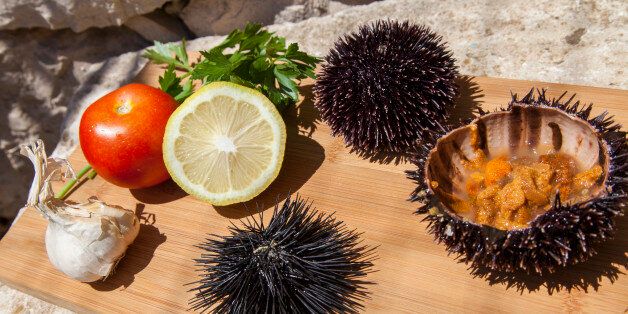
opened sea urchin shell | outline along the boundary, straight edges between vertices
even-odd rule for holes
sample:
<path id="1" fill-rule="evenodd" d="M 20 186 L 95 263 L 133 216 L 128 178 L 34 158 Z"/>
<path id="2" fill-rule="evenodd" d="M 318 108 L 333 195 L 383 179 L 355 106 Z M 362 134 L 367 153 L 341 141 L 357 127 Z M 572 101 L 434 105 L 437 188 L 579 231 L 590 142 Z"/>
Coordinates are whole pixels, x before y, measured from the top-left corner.
<path id="1" fill-rule="evenodd" d="M 544 91 L 531 92 L 519 101 L 515 94 L 508 107 L 492 113 L 481 112 L 481 116 L 466 126 L 453 130 L 443 127 L 441 131 L 432 133 L 434 141 L 428 142 L 417 148 L 414 160 L 419 169 L 408 172 L 408 176 L 418 184 L 410 199 L 425 203 L 417 212 L 428 213 L 425 220 L 429 221 L 429 231 L 453 253 L 459 254 L 462 260 L 475 266 L 482 266 L 501 271 L 552 272 L 559 267 L 580 263 L 595 254 L 593 246 L 612 237 L 615 231 L 614 217 L 621 215 L 628 200 L 627 192 L 628 150 L 625 133 L 606 113 L 591 118 L 591 105 L 583 106 L 578 102 L 572 103 L 574 97 L 562 102 L 563 96 L 548 101 Z M 454 204 L 458 198 L 464 198 L 465 164 L 482 153 L 489 158 L 500 155 L 519 156 L 532 153 L 541 154 L 549 152 L 561 153 L 572 157 L 581 169 L 602 168 L 602 174 L 586 189 L 574 196 L 561 196 L 558 190 L 544 210 L 529 220 L 525 226 L 510 229 L 477 222 L 474 217 L 460 213 Z"/>

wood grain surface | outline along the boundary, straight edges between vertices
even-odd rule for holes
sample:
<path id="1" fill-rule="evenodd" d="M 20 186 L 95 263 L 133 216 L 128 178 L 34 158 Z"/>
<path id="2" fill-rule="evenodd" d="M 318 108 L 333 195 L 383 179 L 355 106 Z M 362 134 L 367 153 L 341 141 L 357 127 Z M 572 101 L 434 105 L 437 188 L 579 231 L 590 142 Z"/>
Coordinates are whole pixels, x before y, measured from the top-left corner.
<path id="1" fill-rule="evenodd" d="M 140 234 L 112 276 L 105 281 L 92 284 L 79 283 L 66 278 L 49 264 L 43 243 L 46 221 L 33 209 L 29 209 L 0 242 L 0 281 L 20 290 L 64 307 L 82 312 L 181 312 L 188 309 L 188 301 L 192 296 L 187 285 L 197 279 L 193 259 L 202 253 L 194 245 L 202 242 L 207 233 L 225 234 L 229 224 L 258 211 L 270 209 L 277 199 L 295 191 L 313 201 L 316 208 L 325 212 L 333 212 L 350 227 L 362 231 L 365 245 L 378 246 L 374 272 L 367 277 L 376 284 L 369 286 L 370 297 L 364 304 L 367 313 L 432 312 L 609 312 L 620 313 L 628 310 L 628 281 L 626 277 L 628 238 L 628 219 L 620 219 L 616 238 L 599 247 L 597 255 L 586 262 L 545 277 L 471 270 L 451 256 L 425 232 L 426 224 L 412 212 L 418 206 L 405 200 L 414 187 L 403 172 L 413 166 L 402 162 L 398 164 L 365 160 L 351 153 L 340 138 L 331 137 L 327 124 L 321 122 L 312 102 L 311 80 L 302 84 L 304 98 L 298 108 L 285 114 L 288 136 L 285 160 L 279 177 L 264 193 L 248 203 L 222 207 L 214 207 L 188 196 L 171 181 L 152 188 L 141 190 L 128 190 L 111 185 L 99 178 L 84 183 L 70 196 L 71 200 L 84 201 L 93 194 L 109 203 L 136 209 L 143 218 Z M 548 88 L 550 95 L 558 95 L 565 91 L 575 92 L 581 100 L 595 103 L 595 112 L 608 110 L 624 125 L 628 125 L 628 92 L 620 90 L 481 77 L 459 79 L 462 90 L 456 115 L 466 115 L 474 104 L 489 108 L 508 103 L 511 92 L 524 93 L 533 87 Z M 161 69 L 151 65 L 142 71 L 136 81 L 155 85 Z M 81 169 L 86 163 L 79 148 L 70 159 L 75 168 Z"/>

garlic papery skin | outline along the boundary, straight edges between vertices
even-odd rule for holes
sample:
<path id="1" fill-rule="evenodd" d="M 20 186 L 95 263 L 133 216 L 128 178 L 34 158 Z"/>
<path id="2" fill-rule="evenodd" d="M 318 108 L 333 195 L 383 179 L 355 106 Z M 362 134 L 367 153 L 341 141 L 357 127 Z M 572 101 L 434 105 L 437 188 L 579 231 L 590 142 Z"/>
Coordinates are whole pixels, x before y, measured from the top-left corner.
<path id="1" fill-rule="evenodd" d="M 128 247 L 135 239 L 139 233 L 140 223 L 134 212 L 117 206 L 112 206 L 100 201 L 93 197 L 83 204 L 70 204 L 55 198 L 51 186 L 51 181 L 61 180 L 62 177 L 74 176 L 74 172 L 67 160 L 47 158 L 43 142 L 39 139 L 35 143 L 21 146 L 21 153 L 29 158 L 33 163 L 35 174 L 29 193 L 27 207 L 35 207 L 48 220 L 48 224 L 45 237 L 45 245 L 50 262 L 59 270 L 69 277 L 82 282 L 92 282 L 109 276 L 119 261 L 124 255 Z"/>

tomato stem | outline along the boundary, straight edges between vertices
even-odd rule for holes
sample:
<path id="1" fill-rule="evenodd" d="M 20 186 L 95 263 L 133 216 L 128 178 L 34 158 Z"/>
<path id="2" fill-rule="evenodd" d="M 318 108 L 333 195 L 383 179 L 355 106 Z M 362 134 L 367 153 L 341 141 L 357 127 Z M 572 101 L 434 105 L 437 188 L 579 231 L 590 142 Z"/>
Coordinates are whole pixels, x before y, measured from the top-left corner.
<path id="1" fill-rule="evenodd" d="M 88 176 L 89 179 L 93 179 L 96 175 L 96 171 L 92 169 L 91 165 L 87 165 L 77 174 L 75 178 L 68 181 L 61 191 L 56 194 L 54 198 L 60 199 L 64 199 L 67 195 L 68 193 L 76 184 L 87 172 L 91 170 L 91 171 Z"/>
<path id="2" fill-rule="evenodd" d="M 90 180 L 95 178 L 96 174 L 97 175 L 96 171 L 92 169 L 88 175 L 88 177 Z"/>

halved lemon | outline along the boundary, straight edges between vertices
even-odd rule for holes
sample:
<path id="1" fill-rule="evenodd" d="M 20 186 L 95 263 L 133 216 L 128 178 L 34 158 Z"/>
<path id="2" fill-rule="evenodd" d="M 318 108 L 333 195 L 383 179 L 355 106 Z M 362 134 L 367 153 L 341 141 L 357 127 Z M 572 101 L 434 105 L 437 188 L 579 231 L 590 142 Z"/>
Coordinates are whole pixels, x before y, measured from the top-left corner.
<path id="1" fill-rule="evenodd" d="M 183 189 L 190 194 L 215 205 L 227 205 L 250 200 L 266 189 L 277 176 L 281 167 L 285 150 L 286 134 L 285 125 L 279 113 L 271 101 L 258 91 L 228 82 L 214 82 L 202 87 L 183 102 L 171 116 L 167 124 L 163 143 L 164 161 L 173 180 Z"/>

